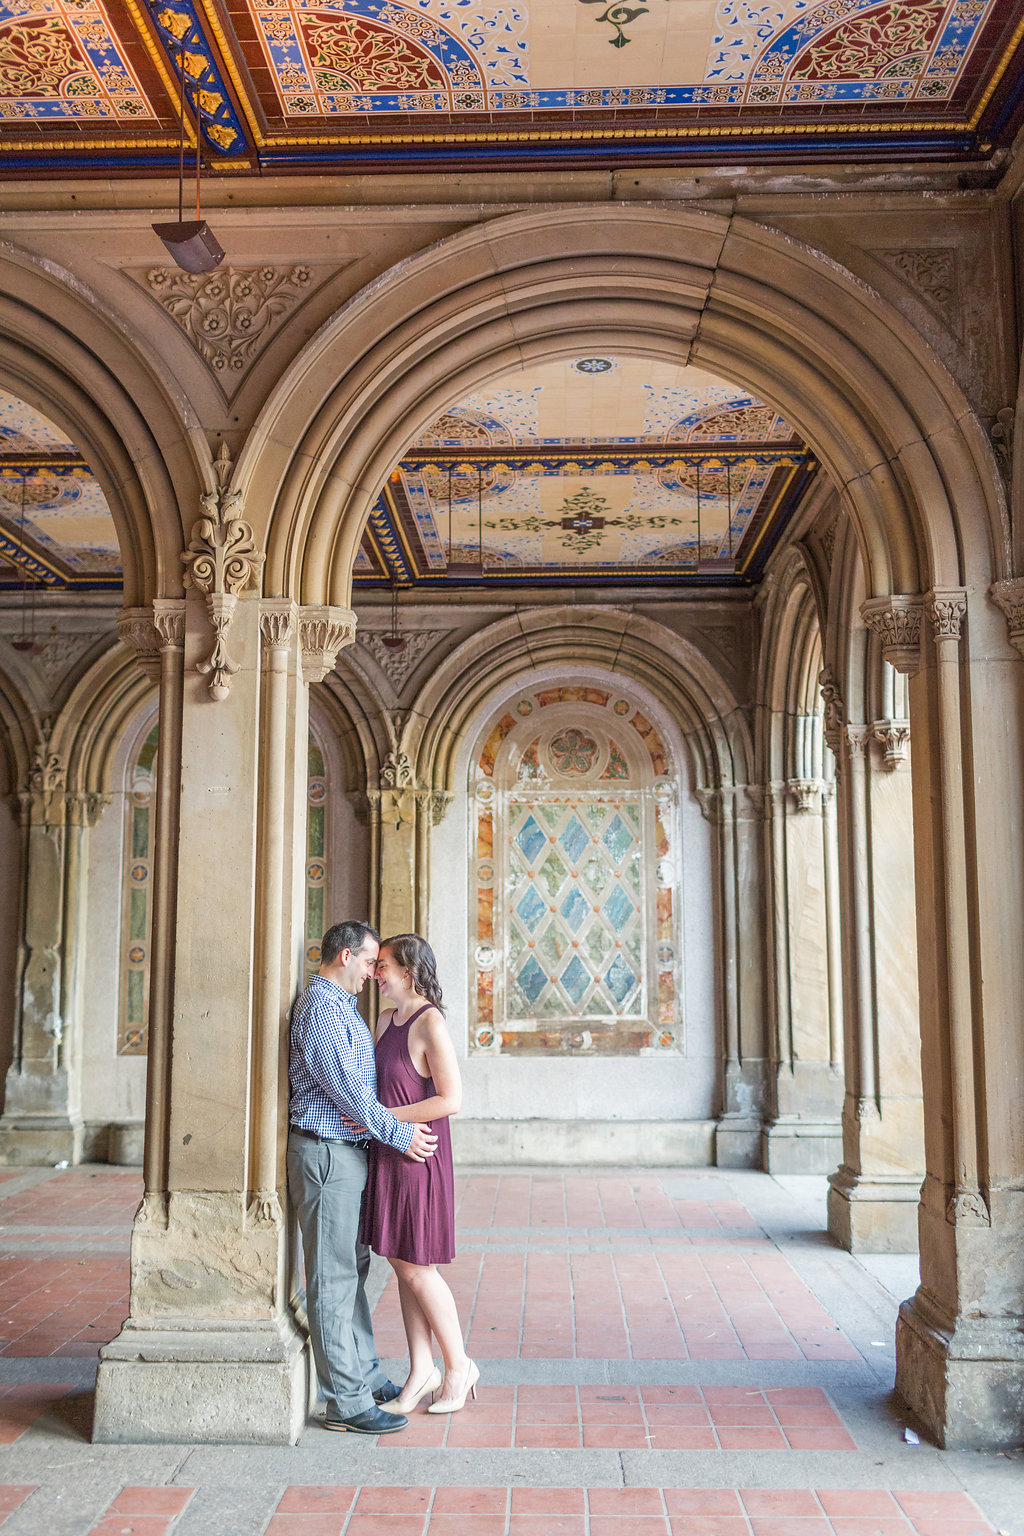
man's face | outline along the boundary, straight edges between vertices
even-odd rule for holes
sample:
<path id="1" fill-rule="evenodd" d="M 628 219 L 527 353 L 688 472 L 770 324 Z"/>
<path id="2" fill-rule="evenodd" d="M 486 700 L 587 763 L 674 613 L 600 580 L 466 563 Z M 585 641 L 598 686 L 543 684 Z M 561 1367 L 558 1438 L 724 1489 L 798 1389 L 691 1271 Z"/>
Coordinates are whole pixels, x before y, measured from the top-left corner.
<path id="1" fill-rule="evenodd" d="M 339 981 L 344 988 L 354 994 L 358 994 L 367 979 L 373 975 L 379 950 L 378 942 L 369 935 L 358 952 L 342 951 L 339 960 L 343 962 L 339 972 Z"/>

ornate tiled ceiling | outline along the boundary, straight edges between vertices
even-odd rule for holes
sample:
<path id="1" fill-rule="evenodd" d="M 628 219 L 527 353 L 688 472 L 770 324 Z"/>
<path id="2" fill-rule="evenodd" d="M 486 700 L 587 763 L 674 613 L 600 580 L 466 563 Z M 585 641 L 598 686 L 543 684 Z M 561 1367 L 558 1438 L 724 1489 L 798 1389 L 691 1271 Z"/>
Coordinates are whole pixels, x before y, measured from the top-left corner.
<path id="1" fill-rule="evenodd" d="M 983 155 L 1012 135 L 1020 112 L 1024 23 L 1015 0 L 650 0 L 648 4 L 596 0 L 85 0 L 0 0 L 0 150 L 10 172 L 119 170 L 125 174 L 177 165 L 178 73 L 183 62 L 189 114 L 198 113 L 208 168 L 234 172 L 321 167 L 516 162 L 531 156 L 573 161 L 760 154 Z"/>
<path id="2" fill-rule="evenodd" d="M 741 389 L 692 367 L 610 356 L 580 356 L 507 375 L 486 391 L 467 396 L 432 425 L 397 466 L 371 515 L 356 571 L 357 582 L 392 581 L 398 585 L 460 581 L 574 582 L 622 581 L 623 571 L 654 581 L 754 579 L 811 472 L 810 452 L 779 414 Z"/>
<path id="3" fill-rule="evenodd" d="M 0 390 L 0 562 L 0 578 L 57 588 L 71 586 L 121 586 L 121 566 L 117 535 L 102 489 L 73 442 L 39 411 L 7 392 Z"/>

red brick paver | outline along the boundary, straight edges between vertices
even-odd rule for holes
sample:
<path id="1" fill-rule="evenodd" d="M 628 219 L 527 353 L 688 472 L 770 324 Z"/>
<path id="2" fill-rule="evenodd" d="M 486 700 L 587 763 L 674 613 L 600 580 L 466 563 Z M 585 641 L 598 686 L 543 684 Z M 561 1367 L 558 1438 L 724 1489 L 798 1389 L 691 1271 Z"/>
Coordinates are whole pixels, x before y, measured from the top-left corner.
<path id="1" fill-rule="evenodd" d="M 194 1489 L 162 1486 L 132 1486 L 124 1487 L 100 1520 L 91 1527 L 90 1536 L 164 1536 L 173 1530 L 174 1524 L 192 1496 Z"/>
<path id="2" fill-rule="evenodd" d="M 635 1536 L 836 1536 L 987 1536 L 996 1536 L 970 1499 L 958 1491 L 925 1495 L 877 1490 L 605 1488 L 434 1488 L 420 1486 L 375 1488 L 289 1488 L 267 1528 L 267 1536 L 382 1536 L 486 1536 Z M 934 1516 L 941 1503 L 945 1518 Z"/>

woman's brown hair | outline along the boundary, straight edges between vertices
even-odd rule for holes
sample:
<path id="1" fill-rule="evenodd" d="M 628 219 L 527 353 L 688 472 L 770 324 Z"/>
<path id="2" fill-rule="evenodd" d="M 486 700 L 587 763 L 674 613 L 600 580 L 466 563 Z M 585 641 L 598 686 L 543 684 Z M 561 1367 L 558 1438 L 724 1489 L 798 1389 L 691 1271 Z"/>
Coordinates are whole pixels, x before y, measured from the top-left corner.
<path id="1" fill-rule="evenodd" d="M 380 952 L 387 950 L 398 965 L 409 972 L 415 992 L 426 999 L 443 1013 L 442 992 L 437 978 L 435 955 L 429 943 L 417 934 L 400 934 L 384 939 L 380 945 Z"/>

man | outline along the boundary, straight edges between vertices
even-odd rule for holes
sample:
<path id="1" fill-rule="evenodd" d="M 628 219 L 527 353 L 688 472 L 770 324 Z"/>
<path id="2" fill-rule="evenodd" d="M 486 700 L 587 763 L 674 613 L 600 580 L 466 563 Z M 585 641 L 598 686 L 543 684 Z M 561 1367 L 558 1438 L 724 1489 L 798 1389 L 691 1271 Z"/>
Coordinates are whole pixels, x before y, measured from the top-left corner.
<path id="1" fill-rule="evenodd" d="M 380 936 L 364 922 L 348 921 L 332 926 L 322 938 L 320 967 L 294 1005 L 290 1038 L 290 1124 L 287 1160 L 289 1194 L 298 1216 L 304 1251 L 309 1332 L 320 1386 L 327 1400 L 326 1429 L 364 1433 L 389 1433 L 406 1427 L 407 1417 L 383 1412 L 378 1405 L 397 1396 L 399 1389 L 385 1378 L 375 1351 L 365 1286 L 370 1260 L 369 1250 L 358 1242 L 361 1197 L 366 1179 L 368 1135 L 422 1162 L 432 1155 L 438 1139 L 423 1127 L 398 1121 L 377 1099 L 373 1040 L 356 1008 L 355 997 L 374 971 Z"/>

